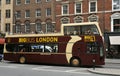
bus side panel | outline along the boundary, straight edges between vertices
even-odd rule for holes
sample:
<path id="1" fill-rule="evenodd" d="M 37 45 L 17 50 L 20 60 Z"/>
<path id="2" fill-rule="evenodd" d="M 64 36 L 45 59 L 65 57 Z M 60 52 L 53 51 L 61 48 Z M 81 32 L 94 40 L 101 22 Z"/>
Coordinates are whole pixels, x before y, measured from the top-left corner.
<path id="1" fill-rule="evenodd" d="M 18 60 L 18 58 L 17 54 L 9 53 L 4 53 L 4 60 L 13 61 L 17 62 Z"/>
<path id="2" fill-rule="evenodd" d="M 9 53 L 5 53 L 4 56 L 4 60 L 12 61 L 17 62 L 19 62 L 19 58 L 22 56 L 24 56 L 26 59 L 26 63 L 40 63 L 53 64 L 67 64 L 67 62 L 65 54 L 56 54 L 46 53 L 32 54 L 24 54 L 16 53 L 18 54 Z"/>

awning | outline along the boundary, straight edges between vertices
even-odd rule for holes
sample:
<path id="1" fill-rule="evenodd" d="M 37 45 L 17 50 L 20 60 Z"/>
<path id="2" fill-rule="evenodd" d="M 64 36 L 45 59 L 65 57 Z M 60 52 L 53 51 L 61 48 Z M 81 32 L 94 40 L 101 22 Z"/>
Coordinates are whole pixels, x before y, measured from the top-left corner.
<path id="1" fill-rule="evenodd" d="M 4 44 L 5 43 L 5 39 L 4 38 L 0 38 L 0 44 Z"/>
<path id="2" fill-rule="evenodd" d="M 112 45 L 120 45 L 120 36 L 109 36 L 111 46 Z"/>
<path id="3" fill-rule="evenodd" d="M 113 26 L 120 26 L 120 24 L 116 24 Z"/>

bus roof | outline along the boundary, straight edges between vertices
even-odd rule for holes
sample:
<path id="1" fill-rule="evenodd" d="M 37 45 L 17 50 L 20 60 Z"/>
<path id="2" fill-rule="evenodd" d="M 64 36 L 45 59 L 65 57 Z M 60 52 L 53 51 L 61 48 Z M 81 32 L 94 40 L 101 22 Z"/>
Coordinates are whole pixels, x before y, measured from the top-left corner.
<path id="1" fill-rule="evenodd" d="M 81 26 L 86 25 L 90 25 L 94 24 L 98 26 L 98 22 L 84 22 L 80 23 L 72 23 L 62 24 L 62 26 L 77 26 L 77 25 Z"/>
<path id="2" fill-rule="evenodd" d="M 60 33 L 48 33 L 38 34 L 32 33 L 30 34 L 6 34 L 5 38 L 6 37 L 34 37 L 47 36 L 62 36 L 64 34 Z"/>

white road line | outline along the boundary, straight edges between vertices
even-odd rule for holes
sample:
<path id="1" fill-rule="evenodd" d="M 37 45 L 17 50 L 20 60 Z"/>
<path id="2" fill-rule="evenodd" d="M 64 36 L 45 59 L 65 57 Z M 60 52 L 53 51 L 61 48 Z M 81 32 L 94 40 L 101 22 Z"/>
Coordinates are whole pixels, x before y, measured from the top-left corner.
<path id="1" fill-rule="evenodd" d="M 85 74 L 90 74 L 92 73 L 83 72 L 79 72 L 80 69 L 68 70 L 57 70 L 47 69 L 47 68 L 46 66 L 44 70 L 44 68 L 37 67 L 39 68 L 32 68 L 32 70 L 39 71 L 44 71 L 55 72 L 59 72 L 68 73 L 72 73 Z M 77 71 L 78 71 L 78 72 L 77 73 Z"/>
<path id="2" fill-rule="evenodd" d="M 68 70 L 65 72 L 72 72 L 80 70 L 81 69 L 76 69 L 72 70 Z"/>
<path id="3" fill-rule="evenodd" d="M 19 67 L 13 66 L 0 66 L 0 67 L 5 68 L 17 68 Z"/>

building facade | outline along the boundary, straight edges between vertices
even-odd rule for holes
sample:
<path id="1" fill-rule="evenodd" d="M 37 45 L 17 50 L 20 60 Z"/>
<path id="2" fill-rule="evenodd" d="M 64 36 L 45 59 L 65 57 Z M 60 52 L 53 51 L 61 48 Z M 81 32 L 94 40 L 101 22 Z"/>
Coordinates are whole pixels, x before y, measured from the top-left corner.
<path id="1" fill-rule="evenodd" d="M 11 32 L 13 29 L 12 30 L 13 24 L 13 13 L 12 15 L 13 11 L 13 0 L 0 0 L 0 31 L 3 33 L 7 32 Z"/>
<path id="2" fill-rule="evenodd" d="M 87 22 L 92 22 L 96 21 L 99 22 L 100 27 L 103 33 L 104 32 L 109 31 L 113 32 L 117 32 L 119 31 L 120 33 L 120 0 L 56 0 L 56 26 L 60 27 L 60 24 L 65 23 L 72 23 Z M 60 30 L 59 27 L 58 30 Z"/>
<path id="3" fill-rule="evenodd" d="M 110 31 L 113 32 L 120 32 L 120 0 L 0 0 L 1 6 L 0 4 L 1 18 L 0 22 L 1 26 L 0 27 L 2 32 L 19 33 L 35 33 L 33 32 L 41 33 L 41 31 L 45 33 L 49 33 L 57 31 L 58 32 L 60 32 L 61 24 L 68 23 L 75 23 L 88 22 L 92 22 L 96 21 L 99 22 L 100 27 L 102 30 L 102 32 Z"/>
<path id="4" fill-rule="evenodd" d="M 14 22 L 13 29 L 14 27 L 13 32 L 16 33 L 35 33 L 33 32 L 41 33 L 41 31 L 45 33 L 53 32 L 55 28 L 55 9 L 54 11 L 55 7 L 55 1 L 53 0 L 14 0 L 14 6 L 13 4 L 14 9 L 13 7 L 14 11 L 13 9 L 14 17 Z"/>

